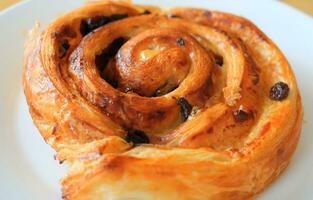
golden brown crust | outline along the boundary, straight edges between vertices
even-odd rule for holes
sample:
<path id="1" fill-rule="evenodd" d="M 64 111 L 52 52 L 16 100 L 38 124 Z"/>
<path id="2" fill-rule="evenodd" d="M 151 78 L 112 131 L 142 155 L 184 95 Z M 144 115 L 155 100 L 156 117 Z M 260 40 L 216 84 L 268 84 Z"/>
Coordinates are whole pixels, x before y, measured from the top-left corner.
<path id="1" fill-rule="evenodd" d="M 27 42 L 25 50 L 23 78 L 24 89 L 32 118 L 47 143 L 56 150 L 58 159 L 69 162 L 70 170 L 62 182 L 64 198 L 69 199 L 219 199 L 251 199 L 268 185 L 285 169 L 296 147 L 300 133 L 303 114 L 300 96 L 292 70 L 283 55 L 273 42 L 252 23 L 244 18 L 220 12 L 189 8 L 176 8 L 163 12 L 156 7 L 138 6 L 125 3 L 100 2 L 88 4 L 61 17 L 52 23 L 40 34 L 33 37 Z M 275 101 L 270 98 L 269 91 L 274 84 L 281 81 L 289 86 L 289 94 L 283 100 Z M 129 132 L 135 130 L 143 131 L 148 137 L 150 144 L 134 145 L 124 140 Z M 114 21 L 92 31 L 85 27 L 89 20 L 95 20 L 95 26 L 100 20 Z"/>

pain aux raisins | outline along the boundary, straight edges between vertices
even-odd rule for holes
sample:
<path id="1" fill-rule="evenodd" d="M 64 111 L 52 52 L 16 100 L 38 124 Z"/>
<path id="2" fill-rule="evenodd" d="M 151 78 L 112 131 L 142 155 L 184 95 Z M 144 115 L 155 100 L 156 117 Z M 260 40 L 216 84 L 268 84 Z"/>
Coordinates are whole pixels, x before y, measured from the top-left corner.
<path id="1" fill-rule="evenodd" d="M 138 130 L 130 130 L 132 131 L 128 131 L 125 137 L 125 140 L 130 143 L 131 142 L 135 144 L 140 144 L 149 143 L 149 139 L 147 135 L 142 131 Z"/>
<path id="2" fill-rule="evenodd" d="M 278 82 L 276 83 L 271 87 L 269 97 L 270 95 L 270 99 L 277 101 L 281 101 L 287 98 L 289 94 L 289 87 L 286 83 L 282 82 Z"/>
<path id="3" fill-rule="evenodd" d="M 115 14 L 110 16 L 98 15 L 89 18 L 83 19 L 81 20 L 80 27 L 80 31 L 82 35 L 83 36 L 84 36 L 96 29 L 102 26 L 111 22 L 112 22 L 123 19 L 128 17 L 128 14 Z"/>
<path id="4" fill-rule="evenodd" d="M 190 114 L 192 110 L 192 107 L 185 98 L 179 98 L 177 101 L 177 103 L 180 107 L 180 112 L 185 122 L 188 118 L 188 117 Z"/>

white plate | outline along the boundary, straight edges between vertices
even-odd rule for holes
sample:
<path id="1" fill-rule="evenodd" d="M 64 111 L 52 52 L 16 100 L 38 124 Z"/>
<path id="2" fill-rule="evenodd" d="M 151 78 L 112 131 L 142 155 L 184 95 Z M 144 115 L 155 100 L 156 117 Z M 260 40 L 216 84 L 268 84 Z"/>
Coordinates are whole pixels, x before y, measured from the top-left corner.
<path id="1" fill-rule="evenodd" d="M 38 20 L 45 26 L 58 15 L 82 4 L 84 0 L 28 0 L 0 13 L 0 106 L 0 156 L 1 160 L 0 171 L 0 199 L 27 199 L 38 200 L 61 199 L 60 190 L 58 180 L 66 170 L 53 159 L 54 151 L 46 145 L 31 121 L 22 91 L 21 80 L 21 74 L 23 47 L 23 43 L 25 39 L 25 32 Z M 285 54 L 294 69 L 302 95 L 305 112 L 305 119 L 301 139 L 297 150 L 289 167 L 278 180 L 257 198 L 263 200 L 275 200 L 279 199 L 290 200 L 313 200 L 313 126 L 311 122 L 313 118 L 313 83 L 312 79 L 313 71 L 313 22 L 312 18 L 277 1 L 263 1 L 239 0 L 235 1 L 229 0 L 208 1 L 200 0 L 153 0 L 148 3 L 168 7 L 180 5 L 184 6 L 203 7 L 231 12 L 249 18 L 261 28 L 268 36 L 274 40 Z M 135 3 L 144 3 L 146 0 L 139 0 Z"/>

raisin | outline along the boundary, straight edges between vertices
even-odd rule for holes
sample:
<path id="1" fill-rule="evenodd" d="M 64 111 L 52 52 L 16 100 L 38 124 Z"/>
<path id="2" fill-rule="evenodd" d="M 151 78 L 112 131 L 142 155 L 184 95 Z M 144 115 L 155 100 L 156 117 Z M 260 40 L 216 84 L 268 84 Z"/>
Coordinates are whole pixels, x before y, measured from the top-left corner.
<path id="1" fill-rule="evenodd" d="M 87 21 L 88 27 L 90 31 L 94 30 L 110 22 L 110 17 L 105 16 L 101 15 L 98 15 L 87 19 Z"/>
<path id="2" fill-rule="evenodd" d="M 104 70 L 108 63 L 111 58 L 116 55 L 117 52 L 120 48 L 125 42 L 125 39 L 123 38 L 117 38 L 106 48 L 98 55 L 96 55 L 95 59 L 95 63 L 99 71 L 101 72 Z"/>
<path id="3" fill-rule="evenodd" d="M 151 14 L 151 11 L 147 10 L 143 10 L 145 11 L 140 15 L 146 15 Z"/>
<path id="4" fill-rule="evenodd" d="M 90 31 L 89 32 L 89 28 L 86 20 L 84 18 L 82 21 L 81 19 L 80 28 L 80 32 L 82 35 L 83 36 L 87 35 Z"/>
<path id="5" fill-rule="evenodd" d="M 188 117 L 190 114 L 192 110 L 192 107 L 185 98 L 179 98 L 177 101 L 177 103 L 180 107 L 180 111 L 182 116 L 185 122 L 188 118 Z"/>
<path id="6" fill-rule="evenodd" d="M 185 45 L 185 41 L 181 38 L 178 38 L 176 41 L 176 43 L 180 46 L 184 46 Z"/>
<path id="7" fill-rule="evenodd" d="M 168 14 L 167 17 L 170 18 L 182 18 L 180 16 L 173 14 Z"/>
<path id="8" fill-rule="evenodd" d="M 146 134 L 142 131 L 138 130 L 131 130 L 133 131 L 128 131 L 126 135 L 125 139 L 127 142 L 131 142 L 135 144 L 138 144 L 149 143 L 149 139 Z"/>
<path id="9" fill-rule="evenodd" d="M 114 14 L 110 16 L 110 22 L 111 22 L 123 19 L 128 17 L 128 14 Z"/>
<path id="10" fill-rule="evenodd" d="M 219 55 L 214 55 L 215 62 L 217 65 L 222 66 L 223 64 L 223 57 Z"/>
<path id="11" fill-rule="evenodd" d="M 59 47 L 59 57 L 62 58 L 64 57 L 67 51 L 70 47 L 68 40 L 67 41 L 66 39 L 62 41 Z"/>
<path id="12" fill-rule="evenodd" d="M 289 87 L 286 83 L 282 82 L 278 82 L 276 83 L 271 87 L 270 92 L 270 98 L 273 100 L 277 101 L 281 101 L 288 97 L 289 91 Z"/>
<path id="13" fill-rule="evenodd" d="M 249 119 L 250 115 L 249 113 L 244 111 L 240 109 L 238 110 L 233 112 L 233 116 L 236 122 L 241 122 L 245 121 Z"/>
<path id="14" fill-rule="evenodd" d="M 127 16 L 128 18 L 128 14 L 114 14 L 110 16 L 98 15 L 85 19 L 82 20 L 80 26 L 80 31 L 83 36 L 87 35 L 87 34 L 96 29 L 108 23 L 126 18 Z"/>
<path id="15" fill-rule="evenodd" d="M 110 22 L 111 18 L 106 16 L 100 15 L 96 15 L 96 16 L 85 19 L 81 21 L 80 30 L 82 35 L 84 36 L 91 32 L 92 31 Z"/>
<path id="16" fill-rule="evenodd" d="M 68 40 L 66 40 L 62 43 L 62 47 L 66 50 L 68 50 L 70 47 Z"/>

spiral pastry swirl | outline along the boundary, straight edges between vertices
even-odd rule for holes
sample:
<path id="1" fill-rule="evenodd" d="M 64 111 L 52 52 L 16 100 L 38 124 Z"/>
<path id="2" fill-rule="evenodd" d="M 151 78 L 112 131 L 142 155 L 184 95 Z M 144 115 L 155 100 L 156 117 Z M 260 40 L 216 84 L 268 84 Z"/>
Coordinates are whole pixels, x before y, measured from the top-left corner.
<path id="1" fill-rule="evenodd" d="M 117 2 L 100 2 L 88 4 L 58 18 L 41 33 L 30 38 L 25 47 L 23 82 L 26 97 L 33 120 L 46 142 L 56 150 L 56 156 L 61 162 L 66 161 L 71 168 L 62 182 L 64 199 L 244 199 L 251 199 L 275 179 L 287 165 L 298 141 L 303 114 L 300 96 L 292 70 L 283 55 L 270 39 L 253 24 L 244 18 L 221 12 L 189 8 L 179 8 L 163 11 L 156 7 L 135 5 Z"/>

